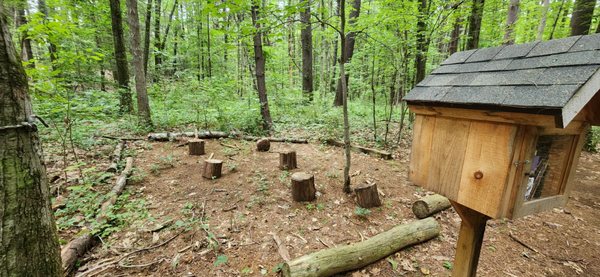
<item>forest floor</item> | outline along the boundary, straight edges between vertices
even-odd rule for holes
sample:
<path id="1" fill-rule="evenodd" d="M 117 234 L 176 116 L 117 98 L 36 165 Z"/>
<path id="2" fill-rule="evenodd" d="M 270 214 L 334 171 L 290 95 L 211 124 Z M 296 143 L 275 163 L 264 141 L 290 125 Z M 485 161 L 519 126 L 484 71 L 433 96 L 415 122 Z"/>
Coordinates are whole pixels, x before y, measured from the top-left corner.
<path id="1" fill-rule="evenodd" d="M 329 247 L 361 241 L 398 225 L 416 220 L 411 210 L 411 203 L 428 193 L 407 181 L 409 150 L 395 152 L 395 159 L 387 161 L 362 154 L 352 153 L 353 186 L 368 180 L 376 182 L 383 195 L 383 206 L 364 216 L 356 215 L 354 195 L 347 195 L 342 192 L 343 149 L 319 144 L 297 144 L 271 143 L 271 152 L 256 152 L 254 143 L 235 140 L 207 140 L 206 152 L 224 161 L 222 178 L 212 180 L 204 179 L 201 175 L 203 157 L 189 156 L 186 147 L 179 147 L 177 142 L 153 143 L 143 141 L 129 142 L 129 149 L 135 149 L 136 178 L 126 186 L 130 193 L 129 201 L 142 200 L 149 216 L 135 221 L 103 239 L 103 243 L 84 257 L 79 273 L 96 267 L 95 276 L 276 276 L 275 270 L 283 261 L 273 237 L 277 236 L 293 258 Z M 600 154 L 583 153 L 580 159 L 575 188 L 567 207 L 515 220 L 491 220 L 487 227 L 478 270 L 479 276 L 600 276 Z M 360 270 L 340 276 L 450 276 L 460 219 L 452 208 L 434 216 L 442 226 L 440 236 L 430 241 L 404 249 L 389 257 Z M 298 170 L 314 174 L 319 197 L 312 203 L 296 203 L 291 200 L 290 175 Z M 278 151 L 291 148 L 297 152 L 299 168 L 290 172 L 278 170 Z M 122 267 L 106 263 L 135 250 L 157 245 L 161 246 L 132 254 L 121 261 Z M 72 228 L 59 232 L 64 242 L 76 234 Z M 217 251 L 211 250 L 208 237 L 218 241 Z M 512 238 L 517 238 L 532 249 L 525 247 Z"/>

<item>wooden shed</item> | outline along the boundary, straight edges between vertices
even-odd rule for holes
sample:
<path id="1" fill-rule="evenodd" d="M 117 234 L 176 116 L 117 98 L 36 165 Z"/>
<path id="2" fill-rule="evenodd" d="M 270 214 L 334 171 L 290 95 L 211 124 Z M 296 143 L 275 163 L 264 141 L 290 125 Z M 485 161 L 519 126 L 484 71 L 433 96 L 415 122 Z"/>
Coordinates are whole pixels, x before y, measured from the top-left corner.
<path id="1" fill-rule="evenodd" d="M 589 125 L 600 125 L 600 34 L 585 36 L 577 36 L 556 40 L 473 50 L 455 53 L 414 88 L 404 99 L 416 115 L 409 175 L 411 181 L 429 190 L 442 194 L 454 202 L 492 218 L 514 218 L 566 205 L 577 163 Z"/>

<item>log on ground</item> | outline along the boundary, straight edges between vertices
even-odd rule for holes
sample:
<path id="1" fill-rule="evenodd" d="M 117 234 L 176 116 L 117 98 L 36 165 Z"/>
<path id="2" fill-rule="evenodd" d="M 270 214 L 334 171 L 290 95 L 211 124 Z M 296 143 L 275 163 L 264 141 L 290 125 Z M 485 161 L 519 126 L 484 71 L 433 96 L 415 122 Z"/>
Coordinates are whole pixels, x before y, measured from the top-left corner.
<path id="1" fill-rule="evenodd" d="M 107 169 L 106 172 L 116 173 L 118 169 L 118 164 L 121 160 L 122 154 L 123 149 L 125 148 L 126 144 L 124 140 L 120 140 L 116 146 L 114 151 L 111 157 L 111 163 Z"/>
<path id="2" fill-rule="evenodd" d="M 425 218 L 450 207 L 451 205 L 450 201 L 445 197 L 441 195 L 437 194 L 426 196 L 414 202 L 412 206 L 412 210 L 416 217 L 420 219 Z"/>
<path id="3" fill-rule="evenodd" d="M 356 243 L 323 250 L 300 257 L 284 264 L 282 272 L 285 277 L 303 277 L 330 276 L 339 273 L 361 268 L 388 256 L 396 252 L 405 247 L 429 240 L 438 236 L 440 232 L 440 226 L 436 220 L 432 218 L 428 218 L 401 225 L 400 225 L 361 242 Z"/>
<path id="4" fill-rule="evenodd" d="M 62 265 L 65 276 L 69 276 L 75 268 L 77 260 L 96 244 L 98 238 L 90 232 L 87 232 L 72 240 L 63 247 L 62 246 L 61 253 Z M 131 174 L 133 170 L 133 158 L 129 157 L 126 160 L 126 166 L 119 176 L 115 185 L 112 189 L 107 200 L 101 205 L 100 211 L 96 217 L 97 226 L 102 226 L 106 227 L 106 214 L 112 205 L 116 202 L 117 198 L 122 192 L 126 184 L 127 179 Z M 93 230 L 100 233 L 103 230 Z"/>
<path id="5" fill-rule="evenodd" d="M 351 144 L 351 150 L 361 153 L 377 156 L 385 160 L 389 160 L 393 159 L 392 154 L 386 151 L 370 148 Z M 343 147 L 346 145 L 342 142 L 341 142 L 334 140 L 326 140 L 325 143 L 331 145 L 339 147 Z"/>
<path id="6" fill-rule="evenodd" d="M 196 138 L 196 134 L 198 139 L 214 139 L 227 138 L 240 139 L 250 141 L 256 141 L 262 138 L 261 137 L 249 136 L 234 132 L 210 131 L 204 131 L 199 133 L 193 132 L 170 132 L 152 133 L 148 134 L 147 139 L 151 141 L 177 141 L 185 137 L 192 138 Z M 268 137 L 267 139 L 271 142 L 277 142 L 298 143 L 303 144 L 308 143 L 308 139 L 292 138 L 288 138 Z"/>

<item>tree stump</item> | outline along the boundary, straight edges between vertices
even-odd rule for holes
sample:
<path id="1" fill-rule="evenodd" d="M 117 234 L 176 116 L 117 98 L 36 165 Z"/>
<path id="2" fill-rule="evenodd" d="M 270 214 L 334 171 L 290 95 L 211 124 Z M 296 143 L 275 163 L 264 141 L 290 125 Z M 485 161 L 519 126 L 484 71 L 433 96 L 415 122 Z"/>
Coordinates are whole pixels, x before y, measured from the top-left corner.
<path id="1" fill-rule="evenodd" d="M 256 144 L 257 150 L 257 151 L 261 152 L 265 152 L 269 151 L 270 147 L 270 143 L 269 139 L 265 138 L 262 138 L 258 140 Z"/>
<path id="2" fill-rule="evenodd" d="M 450 201 L 445 197 L 438 194 L 426 196 L 417 201 L 413 203 L 412 208 L 413 212 L 417 218 L 422 219 L 429 216 L 446 209 L 450 207 L 451 205 Z"/>
<path id="3" fill-rule="evenodd" d="M 191 139 L 193 140 L 189 140 L 188 144 L 189 148 L 189 155 L 204 155 L 205 153 L 205 141 L 200 139 Z"/>
<path id="4" fill-rule="evenodd" d="M 283 170 L 289 170 L 297 168 L 296 152 L 294 151 L 285 151 L 279 153 L 280 161 L 279 168 Z"/>
<path id="5" fill-rule="evenodd" d="M 381 206 L 381 202 L 379 198 L 377 187 L 375 183 L 365 183 L 355 188 L 355 192 L 357 197 L 357 203 L 360 207 L 365 208 L 369 208 Z"/>
<path id="6" fill-rule="evenodd" d="M 292 188 L 292 197 L 294 201 L 298 202 L 307 201 L 313 201 L 316 197 L 316 190 L 314 182 L 314 176 L 310 174 L 303 172 L 298 172 L 293 174 L 291 178 Z"/>
<path id="7" fill-rule="evenodd" d="M 209 179 L 216 179 L 220 177 L 221 177 L 222 166 L 222 162 L 221 160 L 213 159 L 207 159 L 209 160 L 205 160 L 203 172 L 203 177 Z"/>

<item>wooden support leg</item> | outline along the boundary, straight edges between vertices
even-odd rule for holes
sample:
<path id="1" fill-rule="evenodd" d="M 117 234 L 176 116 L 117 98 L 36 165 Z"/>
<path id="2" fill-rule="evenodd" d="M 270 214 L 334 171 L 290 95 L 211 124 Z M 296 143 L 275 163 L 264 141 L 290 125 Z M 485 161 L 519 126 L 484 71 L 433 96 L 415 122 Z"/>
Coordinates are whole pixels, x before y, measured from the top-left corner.
<path id="1" fill-rule="evenodd" d="M 489 217 L 455 202 L 451 201 L 452 205 L 460 216 L 462 220 L 457 244 L 452 276 L 455 277 L 472 277 L 476 276 L 477 267 L 487 221 Z"/>

